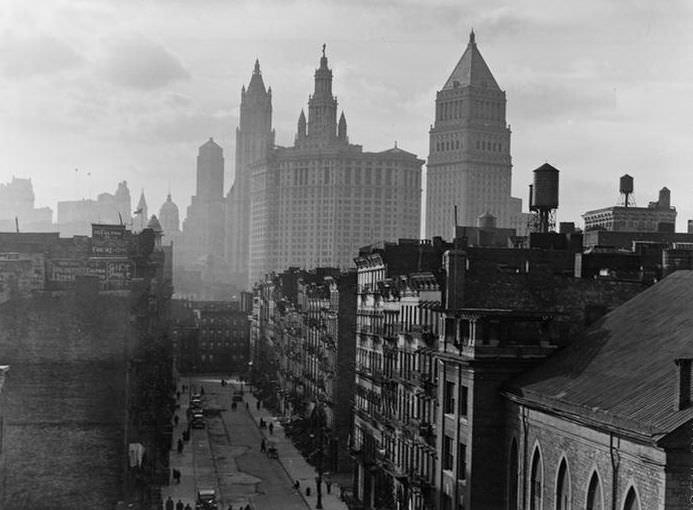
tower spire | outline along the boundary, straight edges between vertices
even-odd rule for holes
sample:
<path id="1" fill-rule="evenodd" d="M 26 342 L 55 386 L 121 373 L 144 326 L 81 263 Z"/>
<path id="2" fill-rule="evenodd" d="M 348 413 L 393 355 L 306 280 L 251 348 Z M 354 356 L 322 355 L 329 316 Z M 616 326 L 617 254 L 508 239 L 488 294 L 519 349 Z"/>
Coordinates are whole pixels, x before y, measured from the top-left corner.
<path id="1" fill-rule="evenodd" d="M 260 68 L 259 59 L 256 58 L 255 64 L 254 67 L 254 74 L 259 74 L 260 72 Z"/>
<path id="2" fill-rule="evenodd" d="M 472 28 L 470 33 L 469 40 L 469 44 L 471 45 L 475 45 L 475 33 L 473 28 Z"/>

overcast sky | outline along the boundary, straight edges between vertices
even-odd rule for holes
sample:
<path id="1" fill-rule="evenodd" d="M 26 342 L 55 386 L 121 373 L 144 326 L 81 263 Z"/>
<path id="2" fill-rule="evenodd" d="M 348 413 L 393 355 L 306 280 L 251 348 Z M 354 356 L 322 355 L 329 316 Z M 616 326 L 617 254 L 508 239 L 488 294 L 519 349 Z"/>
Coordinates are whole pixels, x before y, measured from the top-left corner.
<path id="1" fill-rule="evenodd" d="M 672 189 L 672 203 L 679 211 L 678 230 L 685 230 L 685 220 L 693 217 L 693 134 L 693 2 L 673 0 L 666 2 L 611 0 L 547 1 L 377 0 L 321 1 L 291 0 L 1 0 L 0 5 L 0 184 L 13 176 L 33 178 L 38 205 L 55 208 L 57 200 L 76 199 L 114 191 L 119 180 L 128 180 L 134 204 L 143 188 L 152 214 L 157 212 L 169 189 L 184 215 L 194 189 L 196 148 L 211 136 L 223 146 L 226 159 L 225 194 L 233 176 L 234 142 L 241 88 L 249 80 L 255 58 L 259 58 L 266 85 L 272 86 L 277 144 L 291 145 L 299 112 L 306 105 L 323 42 L 334 74 L 334 91 L 347 118 L 350 140 L 370 151 L 386 150 L 397 140 L 399 146 L 426 159 L 435 96 L 463 52 L 473 26 L 479 48 L 508 99 L 508 122 L 512 125 L 513 190 L 525 203 L 532 170 L 547 161 L 561 170 L 560 220 L 581 222 L 580 213 L 618 202 L 618 177 L 627 172 L 635 178 L 636 205 L 647 205 L 664 185 Z"/>

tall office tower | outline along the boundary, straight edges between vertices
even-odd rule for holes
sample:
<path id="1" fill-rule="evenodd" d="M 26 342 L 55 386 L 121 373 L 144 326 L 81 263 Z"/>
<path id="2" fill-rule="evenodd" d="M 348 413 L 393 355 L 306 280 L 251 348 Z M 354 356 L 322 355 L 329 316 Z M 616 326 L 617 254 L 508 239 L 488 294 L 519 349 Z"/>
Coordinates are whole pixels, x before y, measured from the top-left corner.
<path id="1" fill-rule="evenodd" d="M 242 287 L 248 287 L 249 228 L 250 224 L 250 185 L 251 177 L 250 164 L 265 158 L 274 145 L 274 132 L 272 128 L 272 96 L 271 87 L 266 90 L 260 69 L 259 61 L 256 60 L 254 70 L 247 89 L 242 87 L 239 126 L 236 131 L 236 153 L 234 182 L 226 198 L 226 258 L 229 263 L 233 281 Z"/>
<path id="2" fill-rule="evenodd" d="M 495 216 L 499 227 L 513 227 L 524 233 L 527 221 L 521 211 L 522 203 L 520 199 L 511 197 L 512 165 L 510 151 L 510 130 L 506 122 L 506 93 L 501 90 L 477 48 L 473 31 L 465 52 L 436 97 L 435 122 L 430 130 L 429 158 L 427 168 L 426 237 L 440 236 L 449 239 L 453 238 L 455 224 L 463 226 L 476 226 L 479 216 L 489 213 Z"/>
<path id="3" fill-rule="evenodd" d="M 300 112 L 294 146 L 273 148 L 265 158 L 251 165 L 252 176 L 250 247 L 250 266 L 251 282 L 271 271 L 282 271 L 293 266 L 306 268 L 325 267 L 351 267 L 360 247 L 375 242 L 420 237 L 421 167 L 423 163 L 417 156 L 396 147 L 377 153 L 363 152 L 361 145 L 349 144 L 346 118 L 343 113 L 337 118 L 337 100 L 332 94 L 332 75 L 324 50 L 315 74 L 314 90 L 309 100 L 308 118 Z"/>
<path id="4" fill-rule="evenodd" d="M 187 210 L 187 216 L 183 223 L 183 238 L 176 256 L 183 266 L 203 266 L 211 279 L 220 276 L 223 271 L 224 245 L 224 213 L 223 190 L 224 164 L 223 149 L 211 138 L 199 148 L 197 160 L 197 187 L 196 194 L 191 199 L 191 204 Z"/>

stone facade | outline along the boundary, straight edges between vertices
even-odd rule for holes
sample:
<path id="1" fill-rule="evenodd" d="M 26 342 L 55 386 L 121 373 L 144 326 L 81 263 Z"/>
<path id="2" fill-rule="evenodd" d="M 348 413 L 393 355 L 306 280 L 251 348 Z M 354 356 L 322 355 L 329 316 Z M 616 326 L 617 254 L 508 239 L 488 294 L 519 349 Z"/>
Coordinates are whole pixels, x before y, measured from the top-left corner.
<path id="1" fill-rule="evenodd" d="M 435 121 L 430 130 L 429 158 L 427 164 L 426 237 L 440 236 L 447 239 L 454 238 L 454 225 L 475 226 L 480 216 L 490 213 L 497 218 L 499 228 L 514 228 L 519 235 L 525 235 L 529 217 L 521 212 L 522 204 L 520 199 L 511 197 L 511 180 L 510 129 L 506 123 L 506 93 L 501 90 L 479 51 L 472 32 L 467 48 L 451 75 L 436 96 Z"/>
<path id="2" fill-rule="evenodd" d="M 315 76 L 314 94 L 310 97 L 308 119 L 301 111 L 295 142 L 292 147 L 278 147 L 268 153 L 266 159 L 252 165 L 250 236 L 250 273 L 252 282 L 272 271 L 283 271 L 290 267 L 351 267 L 360 246 L 382 239 L 419 238 L 421 197 L 420 192 L 422 159 L 397 147 L 377 153 L 363 152 L 361 146 L 348 143 L 346 118 L 343 114 L 337 122 L 337 100 L 332 94 L 332 72 L 328 67 L 327 57 L 323 54 Z"/>

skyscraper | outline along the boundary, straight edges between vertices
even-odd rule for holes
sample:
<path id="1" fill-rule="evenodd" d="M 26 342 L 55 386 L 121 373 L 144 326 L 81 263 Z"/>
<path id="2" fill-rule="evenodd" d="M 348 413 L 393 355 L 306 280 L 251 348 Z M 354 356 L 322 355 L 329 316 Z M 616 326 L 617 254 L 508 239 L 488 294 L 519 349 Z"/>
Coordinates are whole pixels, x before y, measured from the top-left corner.
<path id="1" fill-rule="evenodd" d="M 251 175 L 250 164 L 265 158 L 274 145 L 274 131 L 272 127 L 272 95 L 271 88 L 265 89 L 258 59 L 254 68 L 247 90 L 243 87 L 241 93 L 240 118 L 236 133 L 236 150 L 234 182 L 226 198 L 226 242 L 225 251 L 234 282 L 243 287 L 247 287 L 248 281 L 249 232 L 250 220 L 250 187 Z"/>
<path id="2" fill-rule="evenodd" d="M 223 266 L 224 242 L 224 213 L 223 190 L 224 162 L 223 149 L 211 138 L 198 150 L 196 179 L 197 185 L 196 194 L 191 197 L 191 203 L 187 210 L 187 216 L 183 223 L 183 235 L 182 242 L 178 244 L 176 258 L 181 265 L 189 267 L 195 265 L 203 267 L 211 279 L 221 275 L 226 271 Z"/>
<path id="3" fill-rule="evenodd" d="M 361 246 L 379 241 L 419 237 L 422 159 L 397 147 L 375 153 L 363 152 L 361 146 L 348 143 L 346 116 L 342 113 L 337 122 L 337 100 L 332 94 L 332 73 L 323 47 L 319 68 L 315 72 L 314 90 L 309 100 L 307 120 L 303 110 L 299 115 L 296 138 L 293 147 L 277 147 L 270 150 L 265 158 L 251 164 L 250 274 L 252 282 L 271 271 L 281 271 L 289 267 L 350 267 Z"/>
<path id="4" fill-rule="evenodd" d="M 170 236 L 170 235 L 179 233 L 180 231 L 179 210 L 176 204 L 172 200 L 171 194 L 169 193 L 166 200 L 160 209 L 159 219 L 164 235 Z"/>
<path id="5" fill-rule="evenodd" d="M 526 228 L 526 221 L 521 211 L 521 199 L 511 197 L 512 165 L 510 151 L 510 130 L 506 122 L 506 93 L 501 90 L 479 51 L 472 31 L 465 51 L 441 90 L 436 95 L 435 121 L 430 131 L 429 157 L 427 167 L 426 237 L 440 236 L 452 239 L 455 225 L 476 226 L 479 216 L 489 213 L 496 217 L 498 226 L 519 228 L 521 234 Z"/>

